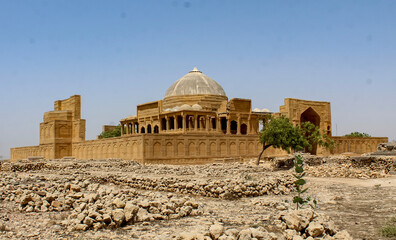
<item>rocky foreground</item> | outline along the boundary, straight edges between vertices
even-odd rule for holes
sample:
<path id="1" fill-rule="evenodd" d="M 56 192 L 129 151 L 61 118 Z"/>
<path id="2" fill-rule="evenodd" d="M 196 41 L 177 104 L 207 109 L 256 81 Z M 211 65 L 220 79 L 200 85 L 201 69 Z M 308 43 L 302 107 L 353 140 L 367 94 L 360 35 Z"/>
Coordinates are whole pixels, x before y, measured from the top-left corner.
<path id="1" fill-rule="evenodd" d="M 308 207 L 297 211 L 292 203 L 294 177 L 291 170 L 287 170 L 290 158 L 278 158 L 259 166 L 247 163 L 221 164 L 212 164 L 197 166 L 142 165 L 133 161 L 126 161 L 113 159 L 96 161 L 58 160 L 21 161 L 13 163 L 3 162 L 1 166 L 0 199 L 0 238 L 5 239 L 195 239 L 218 239 L 222 240 L 241 239 L 349 239 L 358 238 L 359 234 L 331 218 L 320 207 L 332 209 L 336 200 L 342 202 L 346 195 L 336 191 L 336 196 L 329 196 L 329 192 L 315 193 L 319 201 L 319 207 L 316 211 Z M 307 158 L 307 173 L 312 176 L 332 176 L 348 178 L 385 179 L 392 177 L 395 162 L 391 159 L 368 160 L 362 165 L 346 159 L 325 159 Z M 377 232 L 371 232 L 366 239 L 378 239 Z"/>

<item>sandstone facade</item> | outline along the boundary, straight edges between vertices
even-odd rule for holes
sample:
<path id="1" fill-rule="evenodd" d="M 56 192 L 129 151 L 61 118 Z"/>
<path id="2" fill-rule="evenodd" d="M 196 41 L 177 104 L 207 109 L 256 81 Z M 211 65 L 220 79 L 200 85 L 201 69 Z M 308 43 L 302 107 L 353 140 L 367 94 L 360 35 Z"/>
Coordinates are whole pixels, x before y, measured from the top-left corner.
<path id="1" fill-rule="evenodd" d="M 280 112 L 274 113 L 264 110 L 256 109 L 252 110 L 251 100 L 238 98 L 228 99 L 222 87 L 215 81 L 195 68 L 175 83 L 166 91 L 165 99 L 137 105 L 137 114 L 120 120 L 122 136 L 113 138 L 92 140 L 85 141 L 85 120 L 81 118 L 81 97 L 76 95 L 64 100 L 57 100 L 54 105 L 54 110 L 44 114 L 44 121 L 40 125 L 40 146 L 11 148 L 11 160 L 25 159 L 34 156 L 41 156 L 48 159 L 70 157 L 81 159 L 119 158 L 138 161 L 144 163 L 197 164 L 211 162 L 221 159 L 237 160 L 256 157 L 263 147 L 258 140 L 260 121 L 270 114 L 277 116 L 283 115 L 289 118 L 296 126 L 306 121 L 312 122 L 331 137 L 331 111 L 329 102 L 310 101 L 290 98 L 285 98 L 285 105 L 280 107 Z M 353 151 L 357 153 L 373 152 L 379 143 L 388 141 L 388 138 L 362 138 L 356 139 L 341 137 L 332 137 L 338 144 L 333 153 L 349 152 Z M 265 151 L 266 156 L 277 156 L 287 154 L 279 149 L 270 148 Z M 326 155 L 330 153 L 324 149 L 314 146 L 311 154 Z"/>

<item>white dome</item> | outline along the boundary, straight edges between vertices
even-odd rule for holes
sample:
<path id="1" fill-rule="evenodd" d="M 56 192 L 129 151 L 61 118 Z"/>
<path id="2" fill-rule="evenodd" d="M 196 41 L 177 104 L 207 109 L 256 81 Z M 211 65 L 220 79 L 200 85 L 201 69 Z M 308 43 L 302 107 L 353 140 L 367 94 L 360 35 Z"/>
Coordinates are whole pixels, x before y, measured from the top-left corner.
<path id="1" fill-rule="evenodd" d="M 194 104 L 192 107 L 193 110 L 202 110 L 202 107 L 198 104 Z"/>
<path id="2" fill-rule="evenodd" d="M 180 107 L 178 108 L 181 110 L 190 110 L 193 108 L 191 106 L 187 104 L 184 104 Z"/>
<path id="3" fill-rule="evenodd" d="M 165 97 L 184 95 L 215 95 L 226 96 L 225 92 L 219 83 L 204 74 L 196 68 L 194 69 L 171 85 L 171 87 L 166 91 Z"/>

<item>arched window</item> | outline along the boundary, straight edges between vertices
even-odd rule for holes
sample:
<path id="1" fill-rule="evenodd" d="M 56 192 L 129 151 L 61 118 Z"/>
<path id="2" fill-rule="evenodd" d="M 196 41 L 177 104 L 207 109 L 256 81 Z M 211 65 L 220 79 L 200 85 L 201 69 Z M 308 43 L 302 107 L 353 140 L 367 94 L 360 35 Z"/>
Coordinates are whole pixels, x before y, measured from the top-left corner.
<path id="1" fill-rule="evenodd" d="M 145 133 L 145 128 L 143 127 L 141 127 L 140 133 Z"/>
<path id="2" fill-rule="evenodd" d="M 162 118 L 162 125 L 161 123 L 162 127 L 162 130 L 167 130 L 167 120 L 164 118 Z"/>
<path id="3" fill-rule="evenodd" d="M 227 119 L 224 117 L 222 117 L 221 120 L 221 129 L 223 133 L 226 133 L 227 131 Z"/>
<path id="4" fill-rule="evenodd" d="M 147 133 L 151 133 L 152 132 L 151 129 L 152 131 L 151 126 L 150 123 L 147 127 Z"/>
<path id="5" fill-rule="evenodd" d="M 183 127 L 183 120 L 182 116 L 177 116 L 178 129 L 182 129 Z"/>
<path id="6" fill-rule="evenodd" d="M 174 130 L 175 129 L 175 125 L 174 122 L 175 118 L 173 117 L 169 117 L 168 122 L 169 120 L 169 130 Z"/>
<path id="7" fill-rule="evenodd" d="M 242 135 L 246 135 L 247 133 L 247 125 L 245 124 L 241 124 L 240 129 Z"/>
<path id="8" fill-rule="evenodd" d="M 159 133 L 159 128 L 156 124 L 156 126 L 154 126 L 154 133 Z"/>
<path id="9" fill-rule="evenodd" d="M 238 125 L 237 121 L 231 121 L 231 127 L 230 125 L 231 134 L 236 134 L 237 132 L 237 125 Z"/>

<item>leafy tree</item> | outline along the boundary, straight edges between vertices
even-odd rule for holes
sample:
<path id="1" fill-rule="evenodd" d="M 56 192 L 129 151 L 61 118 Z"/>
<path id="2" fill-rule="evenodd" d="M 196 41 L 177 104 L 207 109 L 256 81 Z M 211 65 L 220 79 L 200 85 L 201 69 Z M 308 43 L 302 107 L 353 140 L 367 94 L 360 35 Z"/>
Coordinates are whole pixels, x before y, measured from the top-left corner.
<path id="1" fill-rule="evenodd" d="M 309 144 L 305 146 L 310 150 L 311 150 L 313 145 L 317 144 L 326 148 L 327 149 L 333 149 L 335 145 L 335 142 L 323 131 L 321 132 L 319 128 L 312 123 L 308 121 L 302 123 L 300 129 L 301 134 L 304 136 L 308 143 Z"/>
<path id="2" fill-rule="evenodd" d="M 372 136 L 366 133 L 356 132 L 351 132 L 350 134 L 346 134 L 345 137 L 370 137 Z"/>
<path id="3" fill-rule="evenodd" d="M 283 116 L 276 118 L 269 117 L 264 120 L 264 124 L 263 128 L 260 132 L 260 141 L 263 145 L 263 148 L 258 157 L 256 164 L 258 165 L 261 157 L 265 150 L 271 146 L 275 148 L 280 148 L 290 153 L 291 150 L 296 151 L 301 151 L 306 148 L 310 150 L 312 149 L 312 145 L 315 144 L 331 149 L 334 145 L 334 141 L 329 138 L 325 133 L 321 133 L 320 129 L 312 123 L 308 122 L 304 122 L 301 127 L 295 126 L 291 123 L 289 119 Z"/>
<path id="4" fill-rule="evenodd" d="M 117 126 L 113 129 L 109 131 L 102 132 L 99 136 L 99 139 L 106 138 L 118 137 L 121 136 L 121 126 L 119 125 Z"/>

